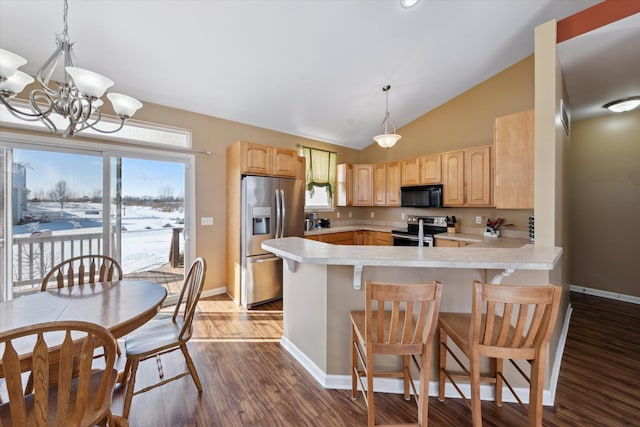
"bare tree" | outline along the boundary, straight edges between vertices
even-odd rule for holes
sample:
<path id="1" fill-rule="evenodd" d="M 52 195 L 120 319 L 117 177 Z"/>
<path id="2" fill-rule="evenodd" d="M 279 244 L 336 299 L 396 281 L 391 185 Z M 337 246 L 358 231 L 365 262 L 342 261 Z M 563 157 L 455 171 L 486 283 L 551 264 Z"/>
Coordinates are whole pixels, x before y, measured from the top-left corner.
<path id="1" fill-rule="evenodd" d="M 64 203 L 72 197 L 72 193 L 66 181 L 61 180 L 54 185 L 53 189 L 49 191 L 49 197 L 54 201 L 59 202 L 62 210 L 64 209 Z"/>
<path id="2" fill-rule="evenodd" d="M 173 195 L 174 191 L 173 187 L 169 185 L 162 187 L 159 191 L 160 195 L 159 199 L 162 201 L 170 201 L 173 199 Z"/>

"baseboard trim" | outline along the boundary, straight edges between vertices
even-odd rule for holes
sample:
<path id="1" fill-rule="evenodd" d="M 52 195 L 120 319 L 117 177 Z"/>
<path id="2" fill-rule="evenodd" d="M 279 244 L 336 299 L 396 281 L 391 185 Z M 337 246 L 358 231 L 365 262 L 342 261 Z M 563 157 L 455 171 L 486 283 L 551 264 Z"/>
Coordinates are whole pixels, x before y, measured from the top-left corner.
<path id="1" fill-rule="evenodd" d="M 555 355 L 552 371 L 550 377 L 550 381 L 549 396 L 550 402 L 546 403 L 546 396 L 543 397 L 543 405 L 554 405 L 555 397 L 560 370 L 563 355 L 569 328 L 571 316 L 573 310 L 570 303 L 567 309 L 558 344 L 558 348 Z"/>
<path id="2" fill-rule="evenodd" d="M 210 289 L 202 291 L 201 298 L 204 298 L 218 295 L 226 293 L 226 287 L 220 287 L 218 288 Z"/>
<path id="3" fill-rule="evenodd" d="M 283 336 L 281 340 L 281 346 L 293 356 L 322 387 L 332 389 L 351 390 L 351 375 L 328 375 L 289 340 Z M 374 385 L 374 392 L 403 394 L 403 384 L 401 379 L 376 378 Z M 557 374 L 554 381 L 551 385 L 551 390 L 543 390 L 543 405 L 548 406 L 553 406 L 554 402 L 554 396 L 557 379 Z M 493 388 L 491 385 L 481 384 L 481 400 L 486 400 L 490 401 L 494 400 Z M 445 387 L 445 398 L 460 398 L 459 394 L 451 383 L 447 383 Z M 528 403 L 529 399 L 529 388 L 515 387 L 515 391 L 524 403 Z M 503 401 L 510 403 L 517 403 L 517 401 L 508 388 L 504 386 L 503 393 Z M 429 386 L 429 396 L 438 397 L 438 381 L 430 381 Z M 458 384 L 459 387 L 466 396 L 470 396 L 471 393 L 469 384 Z M 563 334 L 569 329 L 567 327 L 563 329 Z M 419 381 L 416 381 L 416 387 L 419 388 Z M 560 339 L 563 343 L 562 348 L 564 348 L 564 339 Z"/>
<path id="4" fill-rule="evenodd" d="M 601 297 L 609 299 L 622 301 L 631 303 L 636 304 L 640 304 L 640 297 L 632 296 L 613 292 L 590 288 L 582 286 L 574 285 L 570 285 L 570 291 L 575 292 Z"/>

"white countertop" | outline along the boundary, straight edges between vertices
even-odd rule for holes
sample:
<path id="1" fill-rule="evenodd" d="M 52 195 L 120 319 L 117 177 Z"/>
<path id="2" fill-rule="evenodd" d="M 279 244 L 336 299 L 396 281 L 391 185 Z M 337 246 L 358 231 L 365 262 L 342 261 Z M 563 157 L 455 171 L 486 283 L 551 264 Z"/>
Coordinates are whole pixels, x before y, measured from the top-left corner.
<path id="1" fill-rule="evenodd" d="M 484 239 L 476 245 L 461 248 L 439 247 L 402 247 L 346 245 L 335 245 L 297 237 L 267 240 L 262 243 L 263 248 L 291 262 L 295 262 L 334 265 L 418 267 L 484 269 L 543 270 L 553 270 L 563 251 L 561 247 L 543 247 L 530 244 L 521 245 L 523 239 L 513 239 L 499 238 L 488 241 Z M 499 247 L 509 241 L 518 241 L 518 247 Z"/>

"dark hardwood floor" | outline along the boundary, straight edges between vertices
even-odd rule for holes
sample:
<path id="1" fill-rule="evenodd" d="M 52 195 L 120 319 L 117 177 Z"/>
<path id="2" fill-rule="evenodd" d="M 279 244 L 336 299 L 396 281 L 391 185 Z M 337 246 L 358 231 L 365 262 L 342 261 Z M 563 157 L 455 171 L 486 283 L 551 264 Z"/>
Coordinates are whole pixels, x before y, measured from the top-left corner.
<path id="1" fill-rule="evenodd" d="M 130 420 L 131 427 L 142 426 L 168 427 L 179 426 L 366 426 L 366 410 L 363 400 L 351 401 L 349 390 L 324 390 L 279 344 L 282 328 L 281 302 L 272 303 L 247 312 L 222 295 L 201 301 L 195 324 L 195 334 L 189 345 L 204 387 L 200 396 L 189 376 L 133 398 Z M 544 407 L 544 426 L 640 426 L 640 306 L 581 294 L 572 293 L 571 300 L 574 310 L 560 373 L 555 407 Z M 429 422 L 431 426 L 471 426 L 470 412 L 460 399 L 446 399 L 444 403 L 431 396 L 429 403 Z M 416 422 L 415 401 L 405 402 L 401 395 L 376 394 L 377 423 Z M 526 426 L 526 413 L 517 404 L 505 404 L 500 408 L 489 402 L 482 402 L 484 426 Z M 149 378 L 157 378 L 156 362 L 149 361 L 141 365 L 137 385 L 142 387 Z M 180 353 L 165 356 L 163 365 L 168 372 L 172 366 L 184 368 Z M 122 413 L 123 390 L 116 390 L 113 403 L 114 413 Z"/>

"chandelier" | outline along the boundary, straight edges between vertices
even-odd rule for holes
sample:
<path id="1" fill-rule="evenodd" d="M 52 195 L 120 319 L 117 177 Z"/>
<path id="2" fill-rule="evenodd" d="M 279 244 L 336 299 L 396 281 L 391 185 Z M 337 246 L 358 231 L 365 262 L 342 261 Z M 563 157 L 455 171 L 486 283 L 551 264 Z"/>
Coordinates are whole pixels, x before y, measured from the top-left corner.
<path id="1" fill-rule="evenodd" d="M 9 112 L 20 119 L 28 121 L 42 121 L 53 134 L 59 132 L 51 117 L 55 112 L 69 122 L 62 133 L 64 137 L 72 136 L 81 131 L 90 128 L 102 133 L 114 133 L 119 131 L 127 120 L 142 106 L 141 102 L 129 96 L 117 93 L 107 93 L 107 97 L 111 102 L 114 111 L 121 121 L 116 129 L 102 130 L 94 126 L 103 118 L 99 109 L 103 102 L 100 98 L 114 82 L 99 74 L 75 66 L 75 57 L 73 53 L 73 43 L 69 40 L 67 19 L 68 3 L 64 0 L 64 11 L 63 15 L 64 29 L 62 35 L 57 35 L 57 48 L 37 72 L 36 79 L 43 89 L 35 89 L 29 94 L 28 106 L 26 110 L 18 108 L 19 103 L 14 99 L 26 86 L 34 81 L 33 77 L 17 69 L 28 62 L 25 59 L 4 49 L 0 49 L 0 102 L 7 108 Z M 61 62 L 64 67 L 64 83 L 59 83 L 51 80 L 56 68 Z"/>
<path id="2" fill-rule="evenodd" d="M 382 122 L 380 126 L 380 130 L 377 136 L 373 137 L 374 141 L 378 143 L 381 147 L 386 148 L 390 148 L 402 137 L 396 133 L 396 128 L 393 122 L 391 121 L 388 106 L 388 92 L 392 86 L 387 85 L 382 88 L 386 95 L 386 112 L 385 117 Z"/>

